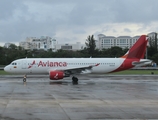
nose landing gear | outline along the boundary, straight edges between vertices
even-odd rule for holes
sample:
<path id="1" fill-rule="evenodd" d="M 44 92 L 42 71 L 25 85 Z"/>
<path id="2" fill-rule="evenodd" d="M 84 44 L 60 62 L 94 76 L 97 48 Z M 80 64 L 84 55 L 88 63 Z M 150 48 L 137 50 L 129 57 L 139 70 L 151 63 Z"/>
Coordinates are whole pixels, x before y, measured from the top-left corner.
<path id="1" fill-rule="evenodd" d="M 23 80 L 23 82 L 26 82 L 27 75 L 25 73 Z"/>

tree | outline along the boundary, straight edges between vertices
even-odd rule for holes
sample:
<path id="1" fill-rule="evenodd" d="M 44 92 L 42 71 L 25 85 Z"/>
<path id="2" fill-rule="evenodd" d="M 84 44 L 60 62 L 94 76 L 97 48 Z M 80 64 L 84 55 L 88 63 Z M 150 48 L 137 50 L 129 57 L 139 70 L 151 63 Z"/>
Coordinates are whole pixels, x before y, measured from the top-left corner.
<path id="1" fill-rule="evenodd" d="M 154 35 L 149 37 L 148 39 L 150 47 L 154 48 L 157 52 L 158 49 L 157 46 L 158 48 L 157 44 L 158 42 L 157 37 L 157 33 L 154 33 Z"/>
<path id="2" fill-rule="evenodd" d="M 149 53 L 147 53 L 149 58 L 150 58 L 156 54 L 157 54 L 157 51 L 155 47 L 151 46 L 147 48 L 147 52 Z"/>
<path id="3" fill-rule="evenodd" d="M 121 47 L 115 46 L 113 47 L 111 47 L 110 51 L 111 57 L 119 57 L 123 55 L 123 51 Z"/>
<path id="4" fill-rule="evenodd" d="M 158 53 L 156 53 L 152 56 L 151 57 L 150 59 L 154 61 L 154 62 L 158 64 Z"/>
<path id="5" fill-rule="evenodd" d="M 12 44 L 8 47 L 11 49 L 17 49 L 18 47 L 14 44 Z"/>
<path id="6" fill-rule="evenodd" d="M 89 34 L 88 38 L 87 38 L 85 43 L 89 54 L 91 56 L 93 56 L 95 52 L 96 45 L 95 40 L 93 34 L 91 37 Z"/>

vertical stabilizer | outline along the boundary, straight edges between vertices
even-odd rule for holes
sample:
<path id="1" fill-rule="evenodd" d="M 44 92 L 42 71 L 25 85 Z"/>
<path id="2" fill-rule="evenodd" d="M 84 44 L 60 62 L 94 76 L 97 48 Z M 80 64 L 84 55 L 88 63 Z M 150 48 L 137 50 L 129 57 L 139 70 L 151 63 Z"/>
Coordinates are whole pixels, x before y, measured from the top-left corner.
<path id="1" fill-rule="evenodd" d="M 137 41 L 129 50 L 123 57 L 122 55 L 122 58 L 133 59 L 144 59 L 145 51 L 146 53 L 146 48 L 147 44 L 146 35 L 142 35 Z"/>

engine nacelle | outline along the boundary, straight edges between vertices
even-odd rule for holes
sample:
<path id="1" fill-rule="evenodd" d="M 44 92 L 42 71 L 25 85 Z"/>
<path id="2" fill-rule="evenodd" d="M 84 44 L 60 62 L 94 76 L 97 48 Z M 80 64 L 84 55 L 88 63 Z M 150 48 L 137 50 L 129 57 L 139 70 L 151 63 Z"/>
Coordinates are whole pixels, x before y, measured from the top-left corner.
<path id="1" fill-rule="evenodd" d="M 65 78 L 64 77 L 64 73 L 61 71 L 50 71 L 50 74 L 49 75 L 51 80 L 57 80 Z"/>

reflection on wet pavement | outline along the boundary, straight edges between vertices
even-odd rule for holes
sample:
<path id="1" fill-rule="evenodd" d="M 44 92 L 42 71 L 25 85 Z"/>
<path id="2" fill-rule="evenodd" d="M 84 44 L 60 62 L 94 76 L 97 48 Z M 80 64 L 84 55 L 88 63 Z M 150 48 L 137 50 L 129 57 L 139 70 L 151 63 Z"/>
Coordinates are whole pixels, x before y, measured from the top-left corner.
<path id="1" fill-rule="evenodd" d="M 158 81 L 158 76 L 154 75 L 150 76 L 101 76 L 90 75 L 88 76 L 80 76 L 78 84 L 74 85 L 69 77 L 64 80 L 56 81 L 50 81 L 48 76 L 29 76 L 26 83 L 23 83 L 21 76 L 4 76 L 0 77 L 0 118 L 9 120 L 18 119 L 22 119 L 26 120 L 31 119 L 46 120 L 67 120 L 90 119 L 158 119 Z"/>

